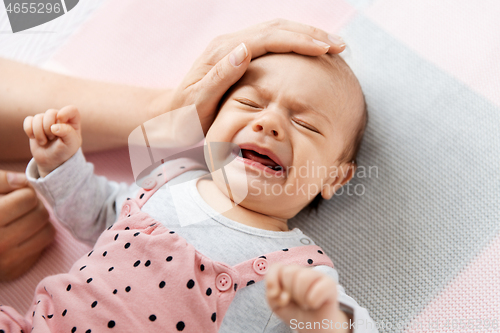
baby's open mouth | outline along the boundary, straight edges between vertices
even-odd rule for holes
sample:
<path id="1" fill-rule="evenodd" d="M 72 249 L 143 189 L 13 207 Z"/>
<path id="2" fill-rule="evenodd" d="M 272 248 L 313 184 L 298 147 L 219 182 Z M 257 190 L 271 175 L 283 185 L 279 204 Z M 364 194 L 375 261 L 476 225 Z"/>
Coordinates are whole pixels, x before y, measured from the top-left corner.
<path id="1" fill-rule="evenodd" d="M 253 150 L 245 149 L 241 149 L 242 154 L 243 158 L 249 159 L 262 164 L 267 167 L 271 169 L 276 171 L 280 171 L 284 168 L 266 155 L 260 154 Z"/>

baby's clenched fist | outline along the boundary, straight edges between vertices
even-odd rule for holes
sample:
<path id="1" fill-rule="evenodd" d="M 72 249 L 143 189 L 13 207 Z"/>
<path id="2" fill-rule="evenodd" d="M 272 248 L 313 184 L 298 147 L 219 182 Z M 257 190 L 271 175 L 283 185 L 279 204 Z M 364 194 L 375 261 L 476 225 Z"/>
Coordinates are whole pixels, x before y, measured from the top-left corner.
<path id="1" fill-rule="evenodd" d="M 313 330 L 298 326 L 298 332 L 327 332 L 332 331 L 345 332 L 349 331 L 347 323 L 348 319 L 345 313 L 340 310 L 337 298 L 337 283 L 329 276 L 319 271 L 306 267 L 294 264 L 290 265 L 286 265 L 279 263 L 272 265 L 266 275 L 266 295 L 269 306 L 283 321 L 289 325 L 293 323 L 307 323 L 318 322 L 322 323 L 329 322 L 338 323 L 339 330 L 335 329 L 335 324 L 328 328 L 334 328 L 330 330 L 324 329 Z"/>
<path id="2" fill-rule="evenodd" d="M 74 155 L 78 150 L 82 143 L 80 114 L 76 107 L 70 105 L 58 110 L 54 109 L 50 109 L 44 113 L 26 117 L 24 121 L 24 130 L 30 140 L 30 149 L 37 165 L 40 176 L 43 178 Z"/>

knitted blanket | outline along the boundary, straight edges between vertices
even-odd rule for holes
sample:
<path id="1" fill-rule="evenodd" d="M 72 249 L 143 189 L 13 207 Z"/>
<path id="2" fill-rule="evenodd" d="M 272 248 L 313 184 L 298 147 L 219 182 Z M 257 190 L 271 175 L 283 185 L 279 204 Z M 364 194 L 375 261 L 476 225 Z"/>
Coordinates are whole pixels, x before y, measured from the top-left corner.
<path id="1" fill-rule="evenodd" d="M 359 167 L 353 180 L 314 214 L 301 213 L 290 222 L 290 228 L 298 227 L 313 238 L 332 258 L 346 292 L 368 310 L 383 332 L 500 332 L 500 60 L 500 2 L 493 0 L 474 2 L 463 0 L 431 0 L 409 1 L 394 0 L 246 1 L 171 1 L 107 0 L 101 6 L 90 0 L 79 4 L 66 16 L 77 15 L 86 18 L 70 22 L 64 16 L 48 23 L 54 31 L 61 28 L 59 45 L 55 36 L 31 35 L 31 40 L 51 39 L 51 48 L 27 53 L 28 42 L 13 47 L 0 42 L 0 55 L 13 57 L 51 69 L 87 78 L 152 87 L 175 87 L 213 37 L 278 17 L 313 25 L 343 37 L 348 46 L 343 55 L 360 80 L 369 108 L 369 123 L 358 159 Z M 0 302 L 23 311 L 27 309 L 37 282 L 46 275 L 66 272 L 77 258 L 88 251 L 88 246 L 76 242 L 56 221 L 58 232 L 56 240 L 31 271 L 17 281 L 0 284 Z M 133 182 L 127 148 L 88 156 L 98 173 L 116 181 Z M 1 164 L 0 167 L 22 170 L 25 166 Z"/>

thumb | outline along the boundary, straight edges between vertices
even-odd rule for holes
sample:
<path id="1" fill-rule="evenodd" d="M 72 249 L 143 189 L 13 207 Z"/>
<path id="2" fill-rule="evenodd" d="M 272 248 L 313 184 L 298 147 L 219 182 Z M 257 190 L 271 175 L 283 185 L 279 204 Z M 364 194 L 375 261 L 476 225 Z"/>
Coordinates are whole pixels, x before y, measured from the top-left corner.
<path id="1" fill-rule="evenodd" d="M 62 140 L 64 144 L 69 146 L 78 141 L 78 134 L 74 128 L 70 125 L 63 123 L 57 123 L 59 124 L 54 124 L 51 126 L 51 130 L 53 134 L 62 139 Z"/>
<path id="2" fill-rule="evenodd" d="M 241 43 L 227 55 L 216 64 L 205 76 L 201 81 L 202 93 L 204 102 L 209 104 L 217 104 L 227 90 L 243 76 L 251 60 L 251 53 L 244 43 Z"/>
<path id="3" fill-rule="evenodd" d="M 25 187 L 29 184 L 24 173 L 14 172 L 8 172 L 0 169 L 0 194 L 5 194 L 22 187 Z"/>

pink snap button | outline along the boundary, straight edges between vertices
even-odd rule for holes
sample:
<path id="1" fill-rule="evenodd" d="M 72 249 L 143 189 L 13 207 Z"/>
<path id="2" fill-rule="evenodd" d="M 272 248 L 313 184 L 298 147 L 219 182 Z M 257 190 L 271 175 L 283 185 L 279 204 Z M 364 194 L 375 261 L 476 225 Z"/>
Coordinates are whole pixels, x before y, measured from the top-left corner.
<path id="1" fill-rule="evenodd" d="M 253 268 L 256 273 L 260 275 L 264 275 L 266 273 L 268 266 L 267 260 L 263 258 L 259 258 L 255 260 L 253 264 Z"/>
<path id="2" fill-rule="evenodd" d="M 216 278 L 216 287 L 221 291 L 225 291 L 231 288 L 232 284 L 232 280 L 230 276 L 226 273 L 220 273 Z"/>
<path id="3" fill-rule="evenodd" d="M 124 215 L 128 215 L 129 214 L 131 209 L 129 204 L 125 204 L 123 208 L 123 213 Z"/>
<path id="4" fill-rule="evenodd" d="M 146 178 L 142 183 L 142 187 L 143 189 L 148 191 L 152 189 L 156 186 L 157 182 L 155 179 L 151 178 Z"/>

